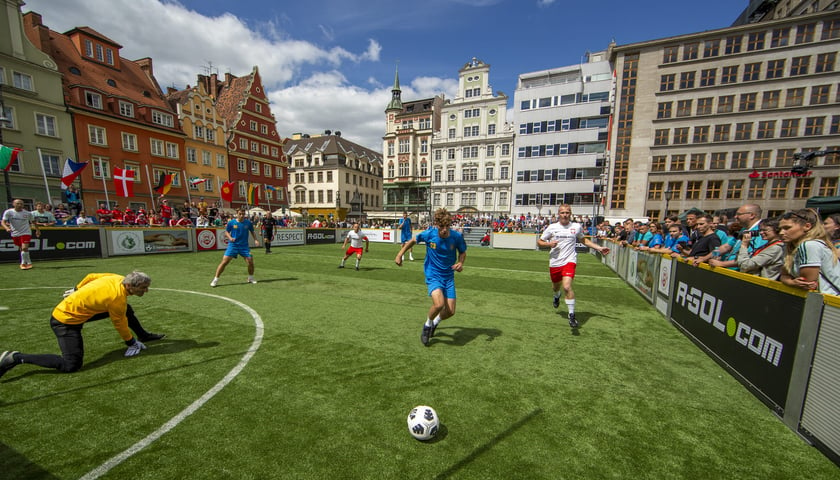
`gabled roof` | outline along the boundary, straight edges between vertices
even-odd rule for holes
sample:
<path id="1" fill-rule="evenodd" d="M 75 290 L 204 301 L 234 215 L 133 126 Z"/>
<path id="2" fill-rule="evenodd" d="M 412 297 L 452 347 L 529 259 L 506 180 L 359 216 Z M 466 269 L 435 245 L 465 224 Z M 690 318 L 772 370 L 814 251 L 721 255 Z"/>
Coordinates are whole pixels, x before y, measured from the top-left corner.
<path id="1" fill-rule="evenodd" d="M 382 160 L 382 154 L 357 144 L 338 135 L 324 135 L 320 136 L 294 139 L 287 139 L 283 147 L 284 152 L 287 156 L 291 156 L 302 151 L 310 154 L 317 151 L 325 155 L 338 154 L 345 157 L 352 156 L 359 159 L 381 164 Z"/>

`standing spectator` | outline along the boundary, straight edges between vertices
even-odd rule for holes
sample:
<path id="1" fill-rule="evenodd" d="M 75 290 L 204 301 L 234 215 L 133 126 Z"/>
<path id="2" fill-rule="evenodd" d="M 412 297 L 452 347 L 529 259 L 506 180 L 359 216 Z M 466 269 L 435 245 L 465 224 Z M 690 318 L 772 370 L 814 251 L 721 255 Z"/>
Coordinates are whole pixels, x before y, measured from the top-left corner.
<path id="1" fill-rule="evenodd" d="M 270 213 L 263 217 L 260 224 L 261 228 L 261 232 L 263 239 L 266 254 L 271 254 L 271 243 L 273 240 L 274 233 L 274 229 L 277 223 Z"/>
<path id="2" fill-rule="evenodd" d="M 840 255 L 840 214 L 833 214 L 826 217 L 823 223 L 824 228 L 832 241 L 834 247 L 837 251 L 838 255 Z"/>
<path id="3" fill-rule="evenodd" d="M 561 291 L 565 293 L 565 304 L 567 305 L 569 325 L 573 328 L 580 327 L 575 317 L 575 294 L 572 286 L 575 274 L 577 253 L 575 248 L 577 243 L 580 242 L 604 255 L 609 254 L 609 249 L 598 245 L 584 236 L 583 227 L 578 223 L 570 221 L 572 213 L 570 205 L 564 204 L 558 208 L 558 221 L 549 225 L 537 241 L 538 246 L 550 248 L 549 266 L 553 290 L 553 305 L 555 309 L 559 307 Z"/>
<path id="4" fill-rule="evenodd" d="M 712 257 L 714 249 L 720 247 L 720 239 L 715 233 L 712 223 L 712 217 L 706 213 L 700 216 L 695 216 L 695 228 L 697 232 L 697 237 L 685 259 L 695 266 L 708 261 Z"/>
<path id="5" fill-rule="evenodd" d="M 783 284 L 807 290 L 817 290 L 822 293 L 840 295 L 840 264 L 826 232 L 816 213 L 809 209 L 801 209 L 786 212 L 780 219 L 781 238 L 786 244 L 786 252 L 783 269 L 780 278 Z"/>
<path id="6" fill-rule="evenodd" d="M 131 306 L 127 302 L 127 297 L 133 295 L 141 297 L 147 292 L 151 281 L 150 277 L 144 273 L 135 271 L 124 276 L 108 273 L 88 274 L 75 288 L 65 292 L 65 298 L 53 309 L 50 324 L 57 338 L 62 354 L 25 354 L 7 351 L 0 355 L 0 376 L 19 364 L 30 364 L 58 370 L 64 373 L 71 373 L 79 370 L 83 365 L 84 350 L 82 330 L 85 323 L 109 317 L 118 333 L 128 347 L 125 353 L 126 357 L 134 356 L 147 347 L 142 342 L 161 339 L 166 335 L 147 332 L 136 317 Z M 132 329 L 137 336 L 132 335 Z"/>
<path id="7" fill-rule="evenodd" d="M 173 213 L 173 209 L 169 205 L 167 199 L 163 199 L 159 208 L 160 224 L 164 226 L 169 226 L 172 219 Z"/>
<path id="8" fill-rule="evenodd" d="M 672 223 L 668 228 L 668 233 L 664 238 L 664 242 L 662 246 L 657 248 L 651 248 L 651 252 L 660 253 L 665 253 L 669 254 L 673 257 L 679 257 L 683 246 L 688 243 L 688 236 L 684 234 L 683 230 L 679 224 Z"/>
<path id="9" fill-rule="evenodd" d="M 364 252 L 369 252 L 369 241 L 368 237 L 360 232 L 360 225 L 358 222 L 353 224 L 352 229 L 347 234 L 342 245 L 342 249 L 346 248 L 349 240 L 350 244 L 350 247 L 346 249 L 344 257 L 342 259 L 338 268 L 344 268 L 347 258 L 354 254 L 356 255 L 355 270 L 358 271 L 363 254 L 362 244 L 364 241 Z"/>
<path id="10" fill-rule="evenodd" d="M 81 203 L 81 198 L 77 188 L 72 184 L 65 193 L 68 205 L 70 212 L 74 215 L 78 215 L 81 211 L 82 208 Z"/>
<path id="11" fill-rule="evenodd" d="M 210 223 L 209 218 L 205 215 L 200 215 L 197 220 L 196 223 L 196 227 L 203 228 L 209 227 Z"/>
<path id="12" fill-rule="evenodd" d="M 750 255 L 747 248 L 739 249 L 738 253 L 737 262 L 740 271 L 775 280 L 779 278 L 785 257 L 784 245 L 780 236 L 779 220 L 775 218 L 762 220 L 760 227 L 760 234 L 767 243 L 757 249 Z M 749 242 L 751 236 L 745 232 L 743 242 Z"/>
<path id="13" fill-rule="evenodd" d="M 760 206 L 755 204 L 746 204 L 738 208 L 735 214 L 736 221 L 741 225 L 742 229 L 739 234 L 739 238 L 743 238 L 743 234 L 746 230 L 750 232 L 750 241 L 747 244 L 748 252 L 751 256 L 755 251 L 767 242 L 760 236 L 759 227 L 761 220 L 762 210 Z"/>
<path id="14" fill-rule="evenodd" d="M 98 223 L 103 226 L 107 226 L 111 225 L 111 209 L 107 208 L 106 203 L 100 203 L 99 209 L 96 211 L 97 219 Z"/>
<path id="15" fill-rule="evenodd" d="M 225 231 L 225 236 L 229 242 L 222 260 L 216 270 L 215 276 L 211 283 L 211 287 L 216 287 L 220 276 L 231 261 L 241 254 L 247 265 L 248 271 L 248 283 L 255 284 L 258 282 L 254 279 L 254 265 L 253 258 L 250 251 L 248 240 L 249 233 L 254 239 L 255 248 L 259 246 L 259 242 L 254 231 L 253 224 L 246 217 L 246 213 L 244 209 L 239 209 L 236 214 L 236 218 L 228 222 Z"/>
<path id="16" fill-rule="evenodd" d="M 15 199 L 12 204 L 13 208 L 7 209 L 4 213 L 2 219 L 2 225 L 5 230 L 10 233 L 14 244 L 19 249 L 21 261 L 20 268 L 25 271 L 33 268 L 29 252 L 29 244 L 31 240 L 31 235 L 32 227 L 34 226 L 37 238 L 40 238 L 40 230 L 34 222 L 32 213 L 24 209 L 24 203 L 22 199 Z"/>
<path id="17" fill-rule="evenodd" d="M 439 323 L 444 320 L 453 316 L 456 310 L 456 294 L 454 274 L 463 270 L 467 247 L 462 235 L 458 232 L 451 230 L 452 218 L 451 213 L 442 207 L 434 213 L 434 226 L 420 233 L 405 244 L 395 257 L 395 262 L 398 266 L 402 266 L 404 254 L 418 242 L 424 242 L 426 246 L 426 254 L 424 264 L 424 271 L 428 294 L 432 300 L 432 305 L 429 310 L 421 332 L 421 344 L 428 346 Z"/>
<path id="18" fill-rule="evenodd" d="M 55 225 L 57 223 L 54 215 L 50 212 L 45 209 L 45 204 L 42 202 L 36 202 L 36 211 L 32 213 L 34 223 L 40 227 L 51 226 Z"/>
<path id="19" fill-rule="evenodd" d="M 194 225 L 188 217 L 189 213 L 179 212 L 179 219 L 173 220 L 171 226 L 176 227 L 191 227 Z"/>
<path id="20" fill-rule="evenodd" d="M 209 209 L 208 211 L 209 206 L 204 197 L 200 197 L 198 204 L 197 202 L 198 214 L 200 216 L 202 215 L 207 216 L 209 213 Z"/>
<path id="21" fill-rule="evenodd" d="M 412 223 L 407 211 L 403 211 L 403 218 L 399 222 L 398 227 L 401 233 L 401 246 L 403 246 L 412 239 Z M 414 262 L 413 253 L 413 248 L 408 248 L 409 256 L 409 260 Z"/>
<path id="22" fill-rule="evenodd" d="M 129 226 L 135 226 L 137 221 L 137 216 L 132 209 L 127 207 L 123 215 L 123 221 L 124 225 Z"/>
<path id="23" fill-rule="evenodd" d="M 649 234 L 650 232 L 651 237 L 646 246 L 640 247 L 640 250 L 649 250 L 658 249 L 664 246 L 664 240 L 663 236 L 661 232 L 662 230 L 660 223 L 652 221 L 648 223 Z"/>

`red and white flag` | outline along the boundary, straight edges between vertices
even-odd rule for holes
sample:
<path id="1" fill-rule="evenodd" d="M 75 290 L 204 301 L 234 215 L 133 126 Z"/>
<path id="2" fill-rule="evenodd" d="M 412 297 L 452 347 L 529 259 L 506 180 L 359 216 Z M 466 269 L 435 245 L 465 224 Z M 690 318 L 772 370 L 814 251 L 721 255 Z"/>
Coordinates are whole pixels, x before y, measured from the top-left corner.
<path id="1" fill-rule="evenodd" d="M 125 197 L 133 197 L 134 175 L 135 171 L 128 169 L 121 169 L 117 167 L 114 167 L 113 177 L 116 193 L 118 196 Z"/>

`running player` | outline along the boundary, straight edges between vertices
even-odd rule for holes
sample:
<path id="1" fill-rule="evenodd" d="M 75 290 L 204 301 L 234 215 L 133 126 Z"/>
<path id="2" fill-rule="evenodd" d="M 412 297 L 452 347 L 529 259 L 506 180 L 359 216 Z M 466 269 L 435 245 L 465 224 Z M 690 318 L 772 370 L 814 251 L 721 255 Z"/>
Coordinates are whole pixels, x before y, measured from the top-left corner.
<path id="1" fill-rule="evenodd" d="M 583 228 L 579 223 L 571 221 L 572 212 L 570 205 L 561 205 L 558 210 L 558 221 L 549 225 L 537 241 L 538 246 L 550 248 L 550 276 L 554 290 L 553 303 L 554 308 L 559 308 L 561 289 L 565 294 L 565 300 L 568 310 L 569 325 L 573 328 L 580 327 L 575 318 L 575 297 L 572 285 L 575 273 L 577 253 L 575 247 L 578 241 L 604 255 L 609 254 L 609 249 L 598 245 L 584 237 Z"/>
<path id="2" fill-rule="evenodd" d="M 21 258 L 20 269 L 24 270 L 28 270 L 32 268 L 32 264 L 29 251 L 29 245 L 31 238 L 32 226 L 35 230 L 36 236 L 40 238 L 40 230 L 34 220 L 32 213 L 24 209 L 24 203 L 22 199 L 15 199 L 12 204 L 13 208 L 7 209 L 3 214 L 2 221 L 2 225 L 5 230 L 10 233 L 14 244 L 19 249 Z"/>
<path id="3" fill-rule="evenodd" d="M 368 237 L 360 232 L 360 223 L 354 223 L 351 230 L 347 233 L 341 249 L 345 249 L 349 240 L 350 244 L 350 247 L 346 249 L 345 255 L 342 259 L 338 268 L 344 268 L 346 259 L 354 254 L 356 255 L 355 270 L 358 271 L 361 259 L 363 254 L 362 244 L 364 241 L 364 252 L 369 252 L 369 242 Z"/>
<path id="4" fill-rule="evenodd" d="M 419 242 L 424 242 L 426 246 L 426 255 L 424 263 L 424 271 L 428 293 L 433 301 L 421 333 L 421 342 L 427 347 L 439 322 L 455 315 L 456 303 L 456 293 L 454 279 L 455 272 L 461 272 L 466 256 L 467 247 L 461 233 L 450 229 L 452 218 L 450 213 L 445 209 L 441 208 L 436 211 L 434 217 L 434 225 L 416 236 L 405 243 L 395 258 L 395 262 L 398 266 L 402 265 L 403 255 Z"/>
<path id="5" fill-rule="evenodd" d="M 211 283 L 211 287 L 216 287 L 220 276 L 228 264 L 239 255 L 241 254 L 247 265 L 248 271 L 248 283 L 255 284 L 258 282 L 254 279 L 254 264 L 248 241 L 249 233 L 254 239 L 255 248 L 259 246 L 259 241 L 256 236 L 253 225 L 246 217 L 246 213 L 244 209 L 239 209 L 236 214 L 236 218 L 229 221 L 226 227 L 225 235 L 229 243 L 222 260 L 218 266 L 214 278 Z"/>
<path id="6" fill-rule="evenodd" d="M 404 211 L 403 216 L 398 225 L 401 233 L 401 245 L 404 246 L 408 241 L 412 239 L 412 223 L 407 211 Z M 413 255 L 413 247 L 408 249 L 409 256 L 409 260 L 412 261 L 414 260 Z"/>

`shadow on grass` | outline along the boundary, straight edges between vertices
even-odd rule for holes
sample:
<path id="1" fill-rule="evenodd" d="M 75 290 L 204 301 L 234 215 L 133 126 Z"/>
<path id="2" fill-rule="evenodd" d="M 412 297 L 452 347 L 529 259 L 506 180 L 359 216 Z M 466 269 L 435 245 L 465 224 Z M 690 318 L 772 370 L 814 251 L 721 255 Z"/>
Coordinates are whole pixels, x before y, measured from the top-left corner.
<path id="1" fill-rule="evenodd" d="M 430 345 L 437 343 L 441 343 L 456 346 L 463 346 L 481 337 L 486 337 L 484 340 L 490 342 L 502 334 L 501 330 L 485 328 L 472 328 L 450 327 L 444 328 L 438 327 L 433 338 L 430 341 Z M 453 329 L 454 333 L 444 332 Z"/>
<path id="2" fill-rule="evenodd" d="M 38 262 L 35 267 L 41 270 L 46 270 L 69 269 L 91 269 L 98 268 L 94 265 L 51 265 L 47 266 L 42 262 Z"/>
<path id="3" fill-rule="evenodd" d="M 475 449 L 475 450 L 452 466 L 448 469 L 434 477 L 437 479 L 446 479 L 455 475 L 460 470 L 468 465 L 485 453 L 526 424 L 542 413 L 542 408 L 537 408 L 516 422 L 504 431 L 495 436 L 491 440 Z"/>
<path id="4" fill-rule="evenodd" d="M 20 454 L 3 443 L 0 443 L 0 469 L 4 472 L 4 478 L 15 479 L 38 479 L 49 480 L 60 478 L 53 475 L 36 464 L 29 461 L 25 456 Z"/>
<path id="5" fill-rule="evenodd" d="M 448 433 L 448 429 L 445 424 L 440 423 L 437 432 L 433 438 L 422 442 L 424 443 L 429 444 L 437 443 L 443 441 L 447 437 Z"/>
<path id="6" fill-rule="evenodd" d="M 269 278 L 267 279 L 257 278 L 257 285 L 264 283 L 284 282 L 291 281 L 296 281 L 299 279 L 296 277 L 290 277 L 288 278 Z M 233 287 L 237 286 L 246 285 L 248 282 L 239 282 L 237 283 L 221 283 L 212 289 L 215 290 L 226 287 Z"/>

